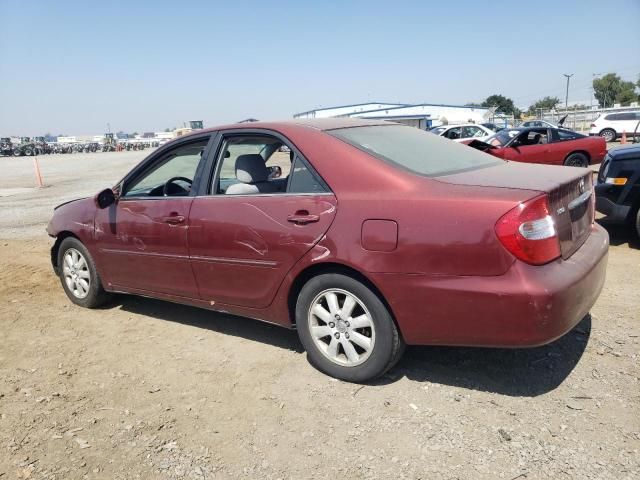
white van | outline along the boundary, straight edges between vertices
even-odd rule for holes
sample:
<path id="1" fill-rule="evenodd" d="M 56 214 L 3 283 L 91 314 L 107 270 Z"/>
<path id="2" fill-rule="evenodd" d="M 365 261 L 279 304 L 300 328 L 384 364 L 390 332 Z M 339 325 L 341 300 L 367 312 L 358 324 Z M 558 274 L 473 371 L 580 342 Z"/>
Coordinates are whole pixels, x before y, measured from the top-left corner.
<path id="1" fill-rule="evenodd" d="M 623 131 L 626 132 L 627 137 L 633 137 L 635 129 L 640 121 L 640 111 L 636 112 L 628 112 L 601 114 L 591 125 L 589 135 L 594 136 L 601 136 L 608 142 L 614 141 L 622 136 Z M 636 133 L 636 135 L 640 135 L 640 127 Z"/>

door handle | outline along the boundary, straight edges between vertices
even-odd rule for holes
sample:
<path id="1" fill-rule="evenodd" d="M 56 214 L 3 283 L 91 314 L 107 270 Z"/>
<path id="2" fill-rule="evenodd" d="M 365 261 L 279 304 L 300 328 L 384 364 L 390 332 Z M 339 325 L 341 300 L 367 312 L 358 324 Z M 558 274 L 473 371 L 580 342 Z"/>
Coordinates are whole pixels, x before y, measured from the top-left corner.
<path id="1" fill-rule="evenodd" d="M 181 215 L 171 215 L 173 216 L 168 216 L 163 218 L 163 221 L 168 224 L 173 225 L 184 223 L 185 219 L 185 217 Z"/>
<path id="2" fill-rule="evenodd" d="M 311 214 L 306 210 L 300 210 L 291 215 L 287 216 L 287 221 L 299 225 L 303 225 L 311 223 L 318 222 L 320 218 L 318 215 Z"/>

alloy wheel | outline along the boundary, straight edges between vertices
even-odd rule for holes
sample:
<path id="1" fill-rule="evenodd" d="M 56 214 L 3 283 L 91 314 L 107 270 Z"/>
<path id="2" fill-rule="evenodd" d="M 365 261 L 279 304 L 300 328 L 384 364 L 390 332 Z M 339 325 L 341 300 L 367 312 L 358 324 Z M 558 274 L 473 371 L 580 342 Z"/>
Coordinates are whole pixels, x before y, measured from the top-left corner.
<path id="1" fill-rule="evenodd" d="M 88 295 L 91 282 L 89 267 L 85 257 L 77 250 L 73 248 L 69 248 L 65 253 L 63 259 L 63 274 L 66 285 L 69 290 L 76 298 L 83 299 Z"/>
<path id="2" fill-rule="evenodd" d="M 312 302 L 308 314 L 309 329 L 312 338 L 317 348 L 327 359 L 341 366 L 352 367 L 364 363 L 369 357 L 375 345 L 375 327 L 370 313 L 362 301 L 351 293 L 341 289 L 328 289 L 319 293 Z"/>

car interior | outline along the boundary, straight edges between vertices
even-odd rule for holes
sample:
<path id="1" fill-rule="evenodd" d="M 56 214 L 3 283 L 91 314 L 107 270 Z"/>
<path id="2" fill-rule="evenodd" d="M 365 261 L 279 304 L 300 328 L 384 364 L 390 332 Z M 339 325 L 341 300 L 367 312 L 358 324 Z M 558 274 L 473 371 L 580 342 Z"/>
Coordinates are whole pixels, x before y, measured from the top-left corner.
<path id="1" fill-rule="evenodd" d="M 538 130 L 533 130 L 521 133 L 518 137 L 514 142 L 513 146 L 526 146 L 542 144 L 548 144 L 548 134 L 546 129 L 540 129 Z"/>
<path id="2" fill-rule="evenodd" d="M 207 139 L 190 144 L 181 146 L 169 152 L 160 161 L 156 162 L 124 188 L 124 192 L 120 197 L 151 197 L 174 196 L 185 196 L 189 195 L 196 171 L 207 143 Z"/>
<path id="3" fill-rule="evenodd" d="M 244 136 L 240 137 L 232 137 L 227 141 L 223 150 L 220 171 L 214 191 L 218 194 L 234 195 L 243 194 L 276 193 L 284 193 L 286 190 L 294 154 L 292 150 L 281 141 L 273 137 L 257 136 L 251 137 Z"/>

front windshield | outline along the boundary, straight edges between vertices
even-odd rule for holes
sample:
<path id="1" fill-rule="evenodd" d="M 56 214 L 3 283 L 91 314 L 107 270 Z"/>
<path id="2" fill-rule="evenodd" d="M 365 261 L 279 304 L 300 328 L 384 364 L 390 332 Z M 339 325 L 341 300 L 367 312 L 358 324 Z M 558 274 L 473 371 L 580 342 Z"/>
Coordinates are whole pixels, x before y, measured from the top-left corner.
<path id="1" fill-rule="evenodd" d="M 445 175 L 500 164 L 501 160 L 464 145 L 413 127 L 396 125 L 387 126 L 371 126 L 344 128 L 326 131 L 331 135 L 379 159 L 401 167 L 422 175 L 433 176 Z"/>
<path id="2" fill-rule="evenodd" d="M 488 138 L 485 142 L 493 146 L 500 147 L 504 146 L 510 141 L 518 135 L 520 131 L 512 129 L 505 129 L 500 131 Z"/>

